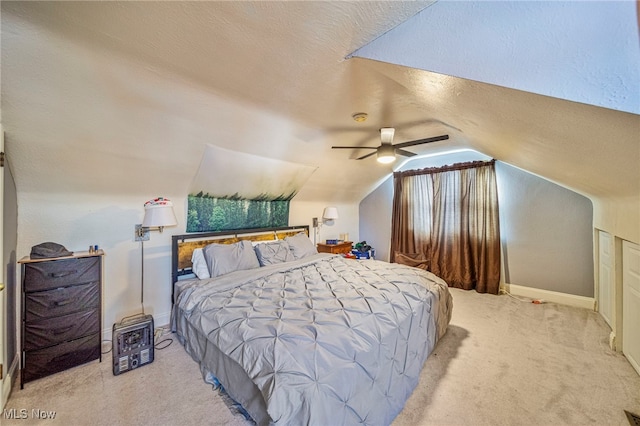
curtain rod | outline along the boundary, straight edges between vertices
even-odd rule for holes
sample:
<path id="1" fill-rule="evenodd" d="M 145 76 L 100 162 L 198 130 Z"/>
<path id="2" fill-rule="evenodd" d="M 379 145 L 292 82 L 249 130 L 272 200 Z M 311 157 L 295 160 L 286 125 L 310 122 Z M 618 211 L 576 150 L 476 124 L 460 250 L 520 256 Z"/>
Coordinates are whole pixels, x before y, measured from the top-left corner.
<path id="1" fill-rule="evenodd" d="M 394 178 L 399 177 L 405 177 L 419 175 L 439 173 L 473 168 L 477 168 L 487 166 L 493 166 L 497 160 L 493 159 L 488 161 L 473 161 L 469 162 L 455 163 L 451 165 L 447 165 L 440 167 L 434 167 L 404 171 L 394 172 Z"/>

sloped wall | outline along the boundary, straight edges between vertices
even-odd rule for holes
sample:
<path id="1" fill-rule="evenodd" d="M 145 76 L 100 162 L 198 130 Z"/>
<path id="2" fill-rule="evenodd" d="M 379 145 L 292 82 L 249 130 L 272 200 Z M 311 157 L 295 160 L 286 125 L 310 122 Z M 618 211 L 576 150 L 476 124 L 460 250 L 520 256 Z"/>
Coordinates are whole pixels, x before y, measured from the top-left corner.
<path id="1" fill-rule="evenodd" d="M 498 161 L 496 167 L 500 208 L 500 222 L 503 253 L 503 281 L 507 283 L 593 298 L 594 287 L 593 274 L 593 253 L 592 208 L 590 200 L 569 190 Z M 360 235 L 375 247 L 379 259 L 388 260 L 391 225 L 391 214 L 393 195 L 393 182 L 391 177 L 360 202 Z M 403 166 L 402 170 L 439 166 L 458 162 L 485 159 L 482 154 L 466 152 L 456 154 L 413 161 Z"/>

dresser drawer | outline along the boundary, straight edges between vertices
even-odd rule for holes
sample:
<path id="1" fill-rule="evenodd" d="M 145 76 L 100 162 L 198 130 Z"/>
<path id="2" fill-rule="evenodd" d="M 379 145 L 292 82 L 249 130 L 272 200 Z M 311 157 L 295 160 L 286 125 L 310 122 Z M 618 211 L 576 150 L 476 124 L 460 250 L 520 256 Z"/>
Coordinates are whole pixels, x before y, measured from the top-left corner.
<path id="1" fill-rule="evenodd" d="M 58 288 L 51 290 L 29 293 L 25 293 L 25 319 L 29 322 L 37 319 L 55 317 L 86 309 L 99 307 L 100 303 L 100 285 L 96 282 L 79 285 L 70 287 Z"/>
<path id="2" fill-rule="evenodd" d="M 43 348 L 100 332 L 100 321 L 98 309 L 93 309 L 62 316 L 55 318 L 47 319 L 31 322 L 27 322 L 25 326 L 24 347 L 26 351 Z"/>
<path id="3" fill-rule="evenodd" d="M 52 261 L 29 263 L 25 265 L 24 276 L 24 288 L 25 292 L 40 291 L 73 285 L 100 281 L 101 270 L 99 257 L 89 257 L 85 258 L 79 258 L 63 259 Z"/>
<path id="4" fill-rule="evenodd" d="M 44 349 L 24 352 L 24 364 L 22 372 L 24 381 L 28 381 L 36 379 L 74 367 L 99 358 L 101 349 L 100 344 L 100 336 L 97 332 L 96 334 L 72 341 L 64 343 Z"/>

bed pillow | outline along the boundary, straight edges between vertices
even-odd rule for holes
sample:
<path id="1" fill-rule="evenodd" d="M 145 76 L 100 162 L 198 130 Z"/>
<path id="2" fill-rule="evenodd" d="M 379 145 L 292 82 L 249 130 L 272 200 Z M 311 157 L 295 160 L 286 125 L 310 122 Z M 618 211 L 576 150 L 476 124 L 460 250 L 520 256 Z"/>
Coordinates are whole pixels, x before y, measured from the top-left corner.
<path id="1" fill-rule="evenodd" d="M 285 240 L 289 245 L 291 251 L 295 259 L 300 259 L 317 253 L 317 249 L 305 233 L 300 233 L 293 236 L 287 237 L 286 236 Z"/>
<path id="2" fill-rule="evenodd" d="M 198 248 L 193 251 L 191 260 L 192 264 L 192 271 L 199 279 L 203 279 L 210 278 L 210 274 L 204 255 L 202 248 Z"/>
<path id="3" fill-rule="evenodd" d="M 290 249 L 289 245 L 286 241 L 282 240 L 280 241 L 260 243 L 255 246 L 255 251 L 261 266 L 286 262 L 295 260 L 294 256 Z"/>
<path id="4" fill-rule="evenodd" d="M 212 278 L 230 273 L 235 271 L 259 268 L 260 264 L 258 260 L 254 249 L 250 241 L 245 240 L 230 244 L 220 244 L 214 243 L 207 246 L 203 249 L 204 255 L 210 274 Z"/>

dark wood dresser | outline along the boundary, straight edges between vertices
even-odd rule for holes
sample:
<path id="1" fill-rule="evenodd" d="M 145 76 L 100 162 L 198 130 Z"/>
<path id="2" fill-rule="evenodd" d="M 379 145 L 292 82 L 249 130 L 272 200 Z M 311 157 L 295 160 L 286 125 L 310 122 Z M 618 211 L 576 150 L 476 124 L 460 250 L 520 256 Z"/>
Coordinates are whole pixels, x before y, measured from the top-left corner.
<path id="1" fill-rule="evenodd" d="M 93 253 L 85 252 L 77 252 L 72 256 L 56 258 L 38 259 L 22 258 L 19 262 L 22 267 L 22 323 L 21 356 L 21 388 L 27 382 L 47 376 L 96 359 L 101 360 L 102 300 L 102 263 L 104 252 L 99 250 Z"/>

